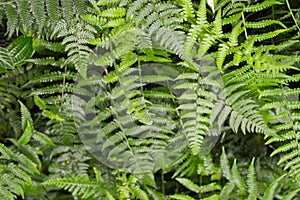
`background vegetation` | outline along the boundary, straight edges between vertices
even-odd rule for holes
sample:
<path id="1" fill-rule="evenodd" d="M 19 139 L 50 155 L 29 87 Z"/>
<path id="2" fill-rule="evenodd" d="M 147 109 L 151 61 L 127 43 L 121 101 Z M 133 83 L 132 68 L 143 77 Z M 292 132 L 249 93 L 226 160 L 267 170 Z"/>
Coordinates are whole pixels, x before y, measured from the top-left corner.
<path id="1" fill-rule="evenodd" d="M 153 0 L 1 0 L 0 6 L 0 199 L 69 199 L 178 199 L 182 200 L 203 199 L 299 199 L 300 165 L 300 133 L 299 40 L 300 2 L 284 0 L 179 0 L 173 1 Z"/>

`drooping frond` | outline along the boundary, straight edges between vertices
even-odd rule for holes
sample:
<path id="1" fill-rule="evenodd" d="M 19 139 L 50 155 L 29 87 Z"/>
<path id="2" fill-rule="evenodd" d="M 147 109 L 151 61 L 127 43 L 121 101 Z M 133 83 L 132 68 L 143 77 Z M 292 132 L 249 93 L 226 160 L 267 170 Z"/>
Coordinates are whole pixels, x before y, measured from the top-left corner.
<path id="1" fill-rule="evenodd" d="M 38 30 L 38 34 L 46 34 L 50 31 L 46 29 L 48 28 L 53 29 L 62 16 L 69 24 L 74 17 L 78 17 L 78 15 L 82 15 L 86 14 L 87 0 L 62 0 L 58 1 L 48 0 L 40 0 L 42 1 L 34 0 L 27 1 L 25 0 L 19 0 L 21 1 L 12 2 L 2 5 L 1 3 L 0 8 L 4 7 L 6 12 L 5 15 L 8 21 L 7 22 L 9 37 L 11 37 L 15 32 L 18 33 L 20 29 L 26 33 L 29 33 L 36 29 Z"/>
<path id="2" fill-rule="evenodd" d="M 183 63 L 190 66 L 199 68 L 187 73 L 183 73 L 177 77 L 178 83 L 175 87 L 175 89 L 183 89 L 186 91 L 179 97 L 180 103 L 178 108 L 177 108 L 180 112 L 181 120 L 181 124 L 184 132 L 187 136 L 188 142 L 189 140 L 189 145 L 194 155 L 199 154 L 201 147 L 207 132 L 211 129 L 213 121 L 211 123 L 210 116 L 213 111 L 214 106 L 213 102 L 217 100 L 217 96 L 213 91 L 221 88 L 220 77 L 217 70 L 212 66 L 200 66 L 195 63 Z M 205 59 L 202 60 L 205 62 Z M 201 59 L 199 62 L 201 63 Z"/>

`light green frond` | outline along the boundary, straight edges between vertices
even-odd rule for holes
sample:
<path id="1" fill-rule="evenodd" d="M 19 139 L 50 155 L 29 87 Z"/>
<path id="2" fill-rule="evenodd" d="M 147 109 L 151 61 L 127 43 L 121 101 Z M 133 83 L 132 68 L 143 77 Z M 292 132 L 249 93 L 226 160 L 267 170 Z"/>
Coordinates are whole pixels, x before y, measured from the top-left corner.
<path id="1" fill-rule="evenodd" d="M 101 182 L 97 182 L 93 180 L 91 180 L 85 175 L 82 176 L 66 178 L 61 178 L 48 180 L 43 183 L 43 185 L 54 185 L 58 187 L 66 190 L 72 193 L 74 196 L 77 195 L 81 196 L 84 199 L 86 199 L 102 192 L 103 193 L 104 192 L 103 188 L 103 184 Z"/>
<path id="2" fill-rule="evenodd" d="M 183 10 L 183 16 L 186 21 L 189 19 L 187 18 L 194 18 L 194 15 L 195 11 L 193 7 L 192 1 L 190 0 L 181 0 L 180 3 L 182 4 Z"/>
<path id="3" fill-rule="evenodd" d="M 247 180 L 247 184 L 249 195 L 248 200 L 256 199 L 258 196 L 258 188 L 256 179 L 256 175 L 254 165 L 254 158 L 253 158 L 250 165 L 248 169 Z"/>
<path id="4" fill-rule="evenodd" d="M 257 12 L 261 10 L 263 10 L 269 7 L 276 5 L 281 5 L 282 3 L 278 1 L 272 0 L 267 0 L 261 3 L 259 3 L 252 5 L 246 6 L 244 9 L 245 12 Z"/>

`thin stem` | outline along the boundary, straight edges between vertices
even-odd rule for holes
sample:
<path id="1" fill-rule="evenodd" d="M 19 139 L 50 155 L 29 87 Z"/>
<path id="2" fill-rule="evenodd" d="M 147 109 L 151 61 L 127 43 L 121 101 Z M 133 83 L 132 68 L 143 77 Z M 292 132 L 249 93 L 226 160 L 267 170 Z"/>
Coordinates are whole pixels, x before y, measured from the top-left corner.
<path id="1" fill-rule="evenodd" d="M 62 97 L 63 99 L 64 94 L 66 79 L 67 67 L 66 63 L 64 67 L 63 81 L 62 92 L 61 90 Z"/>
<path id="2" fill-rule="evenodd" d="M 162 189 L 162 192 L 165 196 L 165 191 L 164 178 L 164 173 L 162 168 L 161 173 L 161 181 L 162 187 L 161 185 Z"/>
<path id="3" fill-rule="evenodd" d="M 242 11 L 242 17 L 244 29 L 246 40 L 248 37 L 248 36 L 246 28 L 246 24 L 244 14 Z"/>
<path id="4" fill-rule="evenodd" d="M 140 60 L 138 57 L 138 66 L 139 78 L 141 90 L 139 91 L 141 91 L 141 95 L 144 96 L 143 87 L 142 74 L 141 69 Z"/>
<path id="5" fill-rule="evenodd" d="M 275 20 L 275 15 L 274 8 L 272 5 L 272 19 Z M 271 41 L 273 46 L 275 43 L 274 44 L 274 39 L 272 36 Z M 272 26 L 275 31 L 275 24 L 272 25 Z"/>
<path id="6" fill-rule="evenodd" d="M 293 19 L 298 30 L 300 31 L 300 27 L 299 27 L 296 19 L 293 13 L 288 0 L 286 0 L 286 3 L 289 10 Z"/>

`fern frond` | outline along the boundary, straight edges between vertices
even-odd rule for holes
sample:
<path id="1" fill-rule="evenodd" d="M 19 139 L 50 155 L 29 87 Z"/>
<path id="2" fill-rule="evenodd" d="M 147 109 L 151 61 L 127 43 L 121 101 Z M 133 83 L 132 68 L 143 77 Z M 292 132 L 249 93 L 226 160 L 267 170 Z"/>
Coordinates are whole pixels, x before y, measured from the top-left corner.
<path id="1" fill-rule="evenodd" d="M 58 187 L 68 191 L 72 193 L 73 196 L 78 195 L 82 197 L 84 199 L 88 199 L 88 198 L 93 196 L 96 194 L 102 193 L 104 192 L 103 183 L 99 182 L 92 180 L 92 181 L 85 175 L 81 176 L 66 178 L 60 178 L 48 180 L 41 184 L 46 185 L 54 185 Z"/>
<path id="2" fill-rule="evenodd" d="M 97 4 L 99 6 L 114 6 L 119 5 L 120 1 L 121 0 L 100 0 L 102 1 L 98 1 Z"/>
<path id="3" fill-rule="evenodd" d="M 101 12 L 100 16 L 104 17 L 117 18 L 124 17 L 126 13 L 126 12 L 125 8 L 121 7 L 117 7 L 119 8 L 110 8 Z"/>
<path id="4" fill-rule="evenodd" d="M 73 27 L 68 27 L 66 23 L 67 22 L 61 22 L 61 26 L 57 26 L 54 32 L 58 32 L 58 37 L 64 37 L 62 43 L 64 46 L 65 44 L 65 49 L 68 53 L 68 57 L 66 61 L 75 65 L 76 70 L 84 77 L 86 76 L 86 72 L 88 63 L 88 59 L 92 51 L 88 46 L 87 48 L 88 40 L 94 38 L 95 29 L 91 26 L 87 24 L 83 25 L 84 24 L 77 24 Z M 76 21 L 77 20 L 73 21 L 75 23 Z"/>
<path id="5" fill-rule="evenodd" d="M 200 187 L 194 183 L 190 180 L 185 178 L 176 178 L 177 181 L 186 187 L 190 190 L 194 192 L 199 193 L 200 191 Z"/>
<path id="6" fill-rule="evenodd" d="M 25 60 L 30 58 L 32 55 L 33 54 L 32 39 L 31 37 L 21 36 L 20 36 L 11 43 L 7 48 L 13 60 L 13 62 L 16 66 L 19 65 L 23 64 Z"/>
<path id="7" fill-rule="evenodd" d="M 10 55 L 8 50 L 4 48 L 0 47 L 0 67 L 1 65 L 0 70 L 1 72 L 5 72 L 6 71 L 14 68 L 14 65 L 12 57 Z"/>
<path id="8" fill-rule="evenodd" d="M 55 58 L 53 57 L 49 57 L 47 58 L 31 59 L 26 60 L 29 62 L 31 62 L 37 65 L 48 65 L 57 67 L 61 67 L 65 61 L 65 59 L 61 58 L 59 60 L 55 60 Z"/>
<path id="9" fill-rule="evenodd" d="M 259 41 L 259 42 L 269 39 L 273 38 L 277 36 L 282 33 L 286 32 L 288 30 L 284 29 L 280 29 L 270 32 L 257 35 L 256 34 L 255 41 Z"/>
<path id="10" fill-rule="evenodd" d="M 197 24 L 201 26 L 207 24 L 208 22 L 207 23 L 207 18 L 206 14 L 207 16 L 206 5 L 206 0 L 201 0 L 199 6 L 197 13 L 196 12 L 197 18 Z"/>
<path id="11" fill-rule="evenodd" d="M 195 200 L 195 199 L 187 195 L 179 194 L 174 194 L 176 195 L 172 195 L 168 196 L 172 199 L 183 200 Z"/>
<path id="12" fill-rule="evenodd" d="M 232 176 L 232 180 L 238 188 L 238 189 L 243 191 L 246 190 L 246 185 L 239 171 L 236 163 L 236 159 L 235 159 L 231 170 Z"/>
<path id="13" fill-rule="evenodd" d="M 86 14 L 87 2 L 86 0 L 74 0 L 74 5 L 73 5 L 75 9 L 79 14 L 79 15 L 83 15 Z"/>
<path id="14" fill-rule="evenodd" d="M 45 4 L 44 0 L 31 0 L 30 3 L 31 3 L 31 7 L 33 15 L 35 18 L 39 28 L 39 32 L 41 32 L 44 25 L 46 21 L 46 19 Z"/>
<path id="15" fill-rule="evenodd" d="M 263 198 L 267 200 L 271 200 L 274 199 L 275 193 L 276 188 L 281 180 L 287 175 L 285 174 L 281 176 L 275 180 L 270 184 L 265 192 L 264 196 Z"/>
<path id="16" fill-rule="evenodd" d="M 272 0 L 268 0 L 261 3 L 258 3 L 253 5 L 249 5 L 244 8 L 244 11 L 247 12 L 257 12 L 265 9 L 272 6 L 276 5 L 280 5 L 283 3 L 278 1 Z"/>
<path id="17" fill-rule="evenodd" d="M 62 10 L 63 11 L 62 14 L 64 19 L 69 23 L 70 23 L 73 17 L 74 10 L 73 9 L 73 0 L 61 0 Z"/>
<path id="18" fill-rule="evenodd" d="M 33 22 L 32 22 L 30 10 L 29 2 L 25 0 L 19 0 L 21 1 L 17 1 L 18 15 L 19 13 L 22 29 L 26 32 L 28 32 L 31 28 Z"/>
<path id="19" fill-rule="evenodd" d="M 188 19 L 189 18 L 194 18 L 195 14 L 194 16 L 195 9 L 194 11 L 193 5 L 191 0 L 181 0 L 180 4 L 181 2 L 183 9 L 183 17 L 186 22 Z"/>
<path id="20" fill-rule="evenodd" d="M 29 84 L 48 83 L 55 82 L 61 80 L 75 80 L 77 76 L 75 73 L 69 72 L 63 73 L 59 71 L 54 71 L 56 72 L 51 72 L 47 74 L 45 74 L 41 76 L 39 76 L 29 81 Z"/>
<path id="21" fill-rule="evenodd" d="M 45 1 L 47 13 L 48 16 L 50 21 L 51 21 L 54 26 L 56 25 L 59 20 L 61 16 L 61 12 L 57 12 L 62 8 L 59 8 L 59 1 Z"/>
<path id="22" fill-rule="evenodd" d="M 227 158 L 227 156 L 225 152 L 225 150 L 226 149 L 222 148 L 222 152 L 220 160 L 220 162 L 223 173 L 227 180 L 232 180 L 232 177 L 230 167 L 229 162 Z"/>
<path id="23" fill-rule="evenodd" d="M 18 34 L 18 29 L 17 29 L 19 22 L 19 20 L 17 12 L 16 5 L 14 4 L 9 4 L 7 5 L 5 10 L 7 19 L 8 35 L 9 39 L 16 31 Z"/>
<path id="24" fill-rule="evenodd" d="M 262 28 L 276 24 L 277 24 L 283 27 L 283 28 L 287 28 L 281 21 L 277 20 L 263 20 L 261 21 L 255 22 L 251 22 L 247 21 L 245 25 L 247 29 L 248 28 Z"/>
<path id="25" fill-rule="evenodd" d="M 223 64 L 226 56 L 228 55 L 229 49 L 228 45 L 226 44 L 220 44 L 220 46 L 217 53 L 217 58 L 216 63 L 218 68 L 221 69 L 223 68 Z"/>
<path id="26" fill-rule="evenodd" d="M 20 101 L 19 102 L 19 103 L 21 107 L 21 111 L 22 125 L 23 130 L 25 130 L 27 126 L 31 126 L 33 125 L 33 121 L 31 117 L 31 115 L 29 111 L 25 105 Z"/>
<path id="27" fill-rule="evenodd" d="M 254 158 L 253 158 L 250 165 L 248 169 L 247 180 L 247 185 L 249 194 L 249 198 L 247 199 L 256 199 L 258 196 L 258 188 L 255 173 L 256 175 L 254 165 Z"/>

